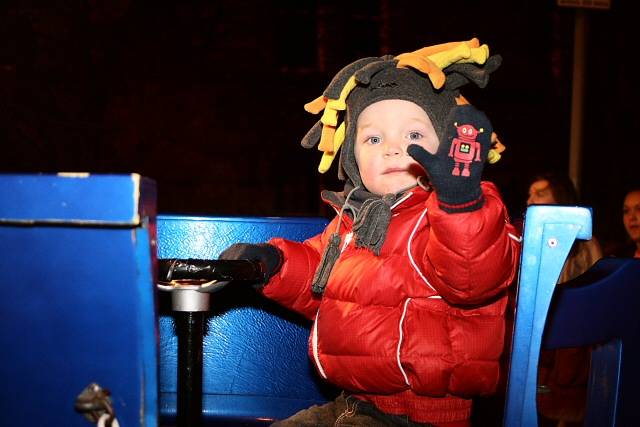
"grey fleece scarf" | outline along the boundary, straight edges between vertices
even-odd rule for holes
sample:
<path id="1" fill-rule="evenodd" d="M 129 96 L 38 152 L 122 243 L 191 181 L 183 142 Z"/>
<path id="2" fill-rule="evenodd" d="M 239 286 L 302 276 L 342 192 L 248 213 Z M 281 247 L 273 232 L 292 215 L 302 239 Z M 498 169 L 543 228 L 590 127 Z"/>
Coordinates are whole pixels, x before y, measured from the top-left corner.
<path id="1" fill-rule="evenodd" d="M 345 185 L 344 191 L 340 192 L 322 191 L 322 198 L 341 207 L 336 230 L 330 237 L 329 242 L 324 251 L 321 260 L 313 278 L 312 287 L 313 292 L 319 294 L 323 293 L 334 265 L 340 254 L 340 244 L 341 240 L 340 233 L 341 217 L 346 212 L 351 215 L 354 220 L 353 227 L 356 247 L 370 249 L 376 256 L 380 254 L 381 249 L 385 241 L 391 217 L 391 206 L 408 190 L 413 186 L 395 194 L 390 193 L 382 196 L 371 193 L 359 187 L 355 187 L 349 180 Z"/>

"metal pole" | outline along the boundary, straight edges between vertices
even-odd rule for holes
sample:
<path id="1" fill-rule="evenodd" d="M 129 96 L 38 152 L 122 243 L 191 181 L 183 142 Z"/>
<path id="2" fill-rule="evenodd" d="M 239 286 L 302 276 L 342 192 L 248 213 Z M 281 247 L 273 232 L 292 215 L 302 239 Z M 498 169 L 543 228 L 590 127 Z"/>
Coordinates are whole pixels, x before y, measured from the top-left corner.
<path id="1" fill-rule="evenodd" d="M 177 427 L 200 427 L 202 423 L 202 367 L 204 324 L 205 312 L 176 312 L 178 344 L 178 387 L 177 410 Z"/>
<path id="2" fill-rule="evenodd" d="M 178 358 L 177 423 L 177 427 L 202 427 L 202 421 L 203 345 L 205 315 L 210 308 L 210 294 L 191 289 L 183 289 L 172 291 L 172 308 L 175 313 L 176 325 L 176 331 L 178 339 Z"/>
<path id="3" fill-rule="evenodd" d="M 572 99 L 570 141 L 569 166 L 569 175 L 575 185 L 580 193 L 581 179 L 582 147 L 583 143 L 583 115 L 585 76 L 586 37 L 587 29 L 587 16 L 585 11 L 581 9 L 576 9 L 575 14 L 574 41 Z"/>

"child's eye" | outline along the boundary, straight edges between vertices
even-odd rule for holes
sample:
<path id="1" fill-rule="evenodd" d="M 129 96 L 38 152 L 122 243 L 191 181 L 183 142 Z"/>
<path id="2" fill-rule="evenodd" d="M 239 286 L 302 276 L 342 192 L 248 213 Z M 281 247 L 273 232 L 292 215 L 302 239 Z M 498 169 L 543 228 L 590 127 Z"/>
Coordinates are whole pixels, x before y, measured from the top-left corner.
<path id="1" fill-rule="evenodd" d="M 414 131 L 413 131 L 409 133 L 409 139 L 413 141 L 421 139 L 423 136 L 420 132 Z"/>
<path id="2" fill-rule="evenodd" d="M 376 145 L 382 142 L 382 139 L 378 136 L 372 136 L 368 138 L 364 141 L 366 142 L 373 145 Z"/>

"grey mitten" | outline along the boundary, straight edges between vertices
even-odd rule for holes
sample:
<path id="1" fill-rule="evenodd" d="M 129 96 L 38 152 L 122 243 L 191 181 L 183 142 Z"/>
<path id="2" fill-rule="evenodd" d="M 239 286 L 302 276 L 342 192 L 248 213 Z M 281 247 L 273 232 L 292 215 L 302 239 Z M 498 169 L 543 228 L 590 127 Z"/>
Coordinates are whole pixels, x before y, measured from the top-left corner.
<path id="1" fill-rule="evenodd" d="M 256 284 L 259 286 L 264 286 L 272 276 L 276 274 L 281 268 L 283 261 L 282 253 L 275 246 L 268 244 L 260 244 L 236 243 L 227 248 L 220 254 L 219 259 L 224 260 L 239 260 L 244 259 L 254 261 L 259 263 L 264 273 L 264 280 Z"/>

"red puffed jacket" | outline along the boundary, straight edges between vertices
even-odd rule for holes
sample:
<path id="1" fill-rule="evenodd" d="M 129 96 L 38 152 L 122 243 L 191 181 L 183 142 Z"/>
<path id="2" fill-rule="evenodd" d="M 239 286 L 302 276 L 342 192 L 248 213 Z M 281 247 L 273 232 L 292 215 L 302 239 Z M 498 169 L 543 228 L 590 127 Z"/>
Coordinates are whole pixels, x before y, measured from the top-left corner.
<path id="1" fill-rule="evenodd" d="M 469 419 L 472 396 L 493 393 L 499 378 L 499 357 L 502 349 L 505 330 L 506 287 L 513 281 L 519 259 L 520 239 L 508 218 L 507 212 L 494 185 L 483 181 L 482 186 L 485 202 L 481 209 L 472 212 L 448 214 L 439 208 L 435 194 L 417 186 L 394 204 L 386 239 L 378 257 L 368 249 L 355 247 L 352 237 L 352 219 L 346 216 L 336 217 L 322 233 L 302 243 L 275 238 L 269 242 L 279 248 L 285 256 L 282 268 L 263 289 L 264 295 L 314 321 L 309 342 L 309 352 L 320 376 L 359 398 L 372 402 L 383 412 L 408 415 L 415 422 L 454 423 Z M 336 231 L 339 219 L 342 251 L 334 266 L 323 295 L 312 294 L 311 283 L 330 235 Z"/>

